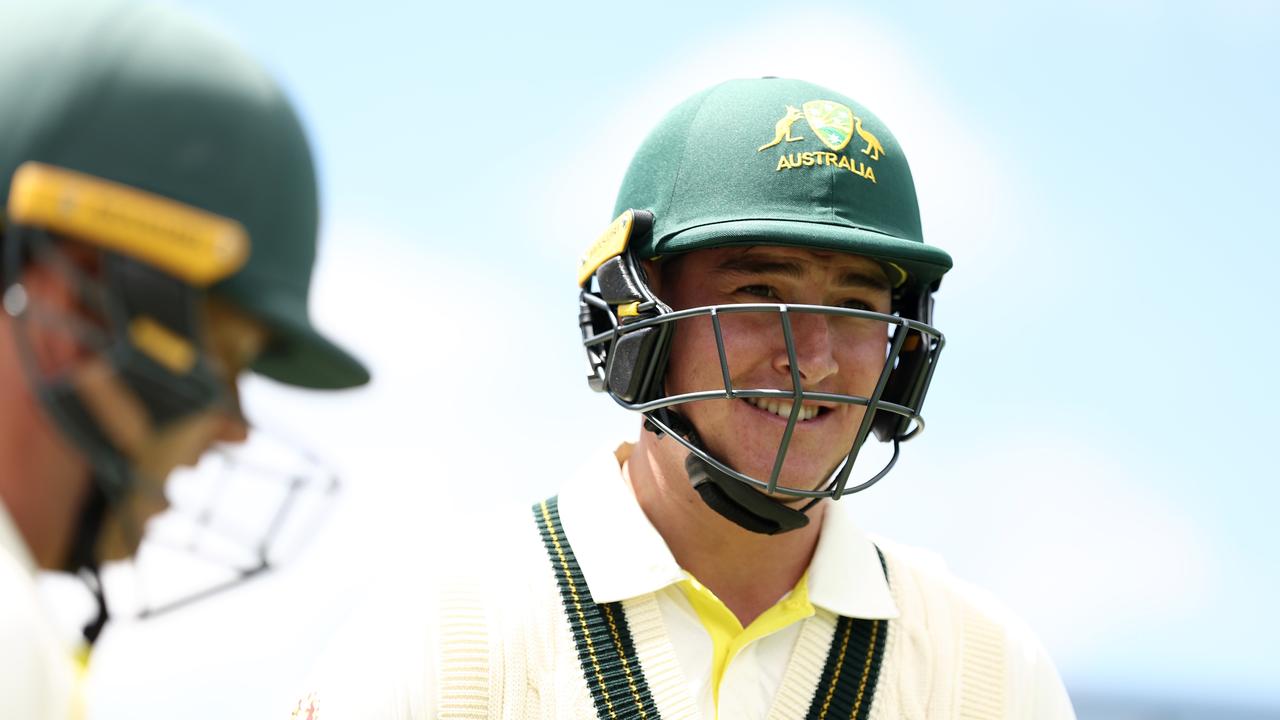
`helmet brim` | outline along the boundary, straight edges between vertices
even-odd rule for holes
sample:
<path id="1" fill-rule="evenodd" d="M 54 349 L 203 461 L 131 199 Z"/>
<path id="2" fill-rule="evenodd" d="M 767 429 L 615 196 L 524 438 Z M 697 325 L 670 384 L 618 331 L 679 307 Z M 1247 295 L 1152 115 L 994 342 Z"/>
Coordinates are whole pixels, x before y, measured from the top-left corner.
<path id="1" fill-rule="evenodd" d="M 281 341 L 260 357 L 253 367 L 253 371 L 283 383 L 306 388 L 323 390 L 352 388 L 368 383 L 370 374 L 366 367 L 357 359 L 312 328 L 307 331 L 282 335 Z"/>
<path id="2" fill-rule="evenodd" d="M 343 389 L 367 384 L 371 375 L 362 362 L 319 332 L 310 322 L 304 308 L 296 307 L 297 299 L 287 294 L 259 294 L 237 304 L 266 324 L 271 334 L 266 348 L 251 368 L 255 372 L 286 384 L 313 389 Z"/>
<path id="3" fill-rule="evenodd" d="M 659 256 L 715 247 L 743 245 L 776 245 L 812 248 L 847 252 L 898 265 L 907 272 L 909 284 L 926 287 L 939 280 L 953 265 L 949 254 L 936 247 L 884 233 L 842 224 L 770 219 L 746 219 L 700 225 L 680 231 L 658 241 L 656 248 Z"/>

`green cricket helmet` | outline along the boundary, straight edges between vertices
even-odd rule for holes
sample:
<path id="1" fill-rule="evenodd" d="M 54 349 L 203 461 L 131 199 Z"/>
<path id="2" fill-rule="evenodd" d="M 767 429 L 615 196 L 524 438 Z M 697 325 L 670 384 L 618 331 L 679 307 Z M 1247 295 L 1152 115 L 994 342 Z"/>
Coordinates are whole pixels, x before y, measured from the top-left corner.
<path id="1" fill-rule="evenodd" d="M 710 506 L 747 529 L 765 533 L 783 532 L 806 524 L 805 510 L 824 497 L 837 498 L 866 488 L 886 475 L 898 458 L 898 444 L 923 429 L 922 404 L 944 340 L 931 323 L 932 295 L 952 263 L 948 254 L 923 242 L 917 198 L 906 156 L 887 126 L 860 104 L 829 89 L 797 80 L 768 78 L 725 82 L 695 95 L 672 110 L 645 139 L 626 173 L 615 208 L 616 220 L 589 250 L 579 270 L 580 321 L 590 366 L 589 382 L 623 406 L 643 413 L 649 429 L 669 435 L 689 449 L 689 477 Z M 776 314 L 793 370 L 797 365 L 788 316 L 801 312 L 857 317 L 886 323 L 889 330 L 885 364 L 875 390 L 867 396 L 817 394 L 804 390 L 794 370 L 791 390 L 732 387 L 722 339 L 717 331 L 724 386 L 703 392 L 667 395 L 663 382 L 675 322 L 706 315 L 719 331 L 718 317 L 738 311 Z M 775 304 L 730 305 L 674 311 L 650 290 L 641 263 L 701 249 L 760 245 L 781 245 L 850 253 L 878 261 L 892 284 L 893 315 L 850 309 Z M 791 412 L 770 478 L 751 477 L 716 459 L 704 448 L 693 425 L 679 411 L 680 405 L 704 399 L 780 398 L 791 401 Z M 805 399 L 859 405 L 867 408 L 843 462 L 820 489 L 791 488 L 777 480 Z M 867 480 L 851 487 L 849 478 L 863 444 L 870 433 L 894 445 L 891 459 Z M 810 499 L 799 511 L 767 495 Z"/>
<path id="2" fill-rule="evenodd" d="M 226 38 L 171 6 L 122 0 L 43 0 L 37 3 L 0 0 L 9 37 L 0 46 L 0 198 L 5 198 L 3 277 L 5 308 L 14 318 L 16 343 L 35 389 L 59 427 L 88 456 L 95 481 L 67 567 L 97 570 L 92 548 L 106 507 L 120 500 L 134 483 L 133 469 L 83 404 L 71 379 L 44 374 L 34 360 L 28 330 L 46 319 L 31 311 L 22 282 L 24 266 L 43 262 L 70 274 L 77 270 L 70 262 L 57 263 L 59 245 L 68 243 L 97 252 L 102 264 L 99 276 L 75 275 L 88 323 L 78 322 L 82 334 L 137 397 L 156 428 L 232 399 L 204 353 L 203 312 L 206 295 L 218 296 L 262 322 L 269 330 L 268 344 L 251 369 L 285 383 L 314 388 L 346 388 L 366 383 L 370 376 L 360 362 L 319 333 L 308 318 L 308 296 L 317 238 L 317 186 L 310 148 L 296 113 L 271 76 Z"/>
<path id="3" fill-rule="evenodd" d="M 35 162 L 158 196 L 242 225 L 247 243 L 247 260 L 209 288 L 264 322 L 272 331 L 271 343 L 252 369 L 285 383 L 314 388 L 344 388 L 366 383 L 370 375 L 360 362 L 319 333 L 308 318 L 308 294 L 316 247 L 318 214 L 316 178 L 308 142 L 292 105 L 269 75 L 230 41 L 182 12 L 164 5 L 113 1 L 75 2 L 52 0 L 40 3 L 4 2 L 6 25 L 25 29 L 0 45 L 0 197 L 8 197 L 15 174 L 24 163 Z M 59 192 L 57 183 L 46 183 L 43 192 Z M 75 238 L 91 244 L 97 240 L 91 233 Z M 139 247 L 164 241 L 157 237 L 137 243 Z M 23 223 L 10 211 L 9 225 Z M 119 243 L 111 249 L 129 254 Z M 150 247 L 151 257 L 164 250 Z"/>

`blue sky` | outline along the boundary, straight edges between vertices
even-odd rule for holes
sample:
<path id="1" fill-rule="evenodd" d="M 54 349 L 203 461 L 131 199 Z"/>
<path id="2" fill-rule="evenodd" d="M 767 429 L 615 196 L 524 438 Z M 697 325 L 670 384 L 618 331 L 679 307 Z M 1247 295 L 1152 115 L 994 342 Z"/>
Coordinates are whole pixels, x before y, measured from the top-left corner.
<path id="1" fill-rule="evenodd" d="M 478 513 L 495 501 L 519 503 L 552 492 L 583 447 L 603 447 L 636 433 L 634 420 L 584 388 L 572 279 L 577 256 L 610 220 L 613 192 L 645 130 L 685 96 L 722 79 L 773 74 L 810 79 L 860 100 L 892 127 L 913 162 L 927 238 L 957 259 L 938 297 L 937 323 L 949 339 L 928 403 L 929 431 L 905 447 L 902 466 L 858 502 L 865 526 L 888 536 L 944 550 L 953 569 L 993 590 L 1030 621 L 1051 650 L 1072 690 L 1180 698 L 1228 698 L 1280 708 L 1280 632 L 1273 609 L 1280 590 L 1274 510 L 1280 503 L 1270 437 L 1277 428 L 1276 338 L 1269 328 L 1276 246 L 1280 6 L 1270 2 L 870 3 L 788 5 L 744 2 L 544 5 L 187 1 L 236 38 L 280 76 L 311 129 L 323 178 L 325 230 L 313 306 L 317 319 L 368 357 L 378 379 L 371 389 L 327 399 L 250 382 L 250 412 L 327 453 L 347 479 L 342 508 L 295 568 L 179 618 L 118 628 L 104 640 L 93 682 L 111 717 L 261 715 L 263 706 L 284 700 L 365 584 L 424 563 L 417 526 L 441 524 L 442 506 Z M 171 652 L 180 633 L 205 651 L 178 674 L 152 658 Z M 215 685 L 241 688 L 235 699 L 206 698 L 202 712 L 174 699 Z M 169 678 L 172 696 L 138 694 L 157 673 Z M 250 659 L 243 656 L 246 637 L 263 640 Z"/>

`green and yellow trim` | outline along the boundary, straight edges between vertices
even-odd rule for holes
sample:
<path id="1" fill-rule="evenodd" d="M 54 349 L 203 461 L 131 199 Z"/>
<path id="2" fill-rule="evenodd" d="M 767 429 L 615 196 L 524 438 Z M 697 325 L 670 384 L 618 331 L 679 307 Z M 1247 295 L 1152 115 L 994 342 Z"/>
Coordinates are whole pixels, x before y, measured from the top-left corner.
<path id="1" fill-rule="evenodd" d="M 660 716 L 641 667 L 623 610 L 619 603 L 596 603 L 592 598 L 581 570 L 564 534 L 558 511 L 558 499 L 554 497 L 533 507 L 534 516 L 555 573 L 563 604 L 573 635 L 584 676 L 600 720 L 657 720 Z"/>
<path id="2" fill-rule="evenodd" d="M 37 162 L 24 162 L 14 174 L 7 205 L 8 221 L 40 228 L 126 255 L 156 267 L 192 285 L 204 288 L 235 273 L 248 261 L 250 244 L 246 230 L 239 222 L 155 194 L 92 176 Z"/>
<path id="3" fill-rule="evenodd" d="M 598 269 L 607 261 L 622 254 L 627 248 L 635 221 L 634 211 L 627 210 L 618 216 L 588 250 L 581 261 L 578 273 L 578 285 L 584 287 Z"/>
<path id="4" fill-rule="evenodd" d="M 805 720 L 825 720 L 829 718 L 845 720 L 867 720 L 873 699 L 884 654 L 887 625 L 885 620 L 842 617 L 838 619 L 831 646 L 816 693 Z M 881 554 L 882 569 L 885 560 Z"/>
<path id="5" fill-rule="evenodd" d="M 558 511 L 558 497 L 534 505 L 533 514 L 555 574 L 564 610 L 573 636 L 582 672 L 600 720 L 659 720 L 659 714 L 641 665 L 620 603 L 595 603 L 563 530 Z M 805 720 L 868 720 L 884 653 L 887 621 L 839 617 L 819 683 Z M 717 707 L 720 678 L 738 650 L 753 641 L 816 613 L 807 595 L 807 575 L 786 598 L 744 628 L 717 597 L 690 577 L 679 585 L 711 635 L 716 649 L 712 667 Z"/>
<path id="6" fill-rule="evenodd" d="M 197 361 L 197 349 L 191 342 L 150 316 L 138 315 L 128 325 L 130 339 L 135 347 L 175 375 L 184 375 L 191 371 Z"/>

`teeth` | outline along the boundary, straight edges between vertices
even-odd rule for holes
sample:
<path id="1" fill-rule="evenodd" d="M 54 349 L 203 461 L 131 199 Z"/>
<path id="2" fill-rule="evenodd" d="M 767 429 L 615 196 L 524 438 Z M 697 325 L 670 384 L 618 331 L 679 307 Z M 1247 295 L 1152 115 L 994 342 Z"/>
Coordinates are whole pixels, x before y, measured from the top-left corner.
<path id="1" fill-rule="evenodd" d="M 747 398 L 748 402 L 757 407 L 784 418 L 790 418 L 793 403 L 788 400 L 765 398 Z M 819 411 L 819 407 L 815 405 L 808 405 L 802 404 L 799 415 L 799 420 L 804 421 L 815 418 Z"/>

